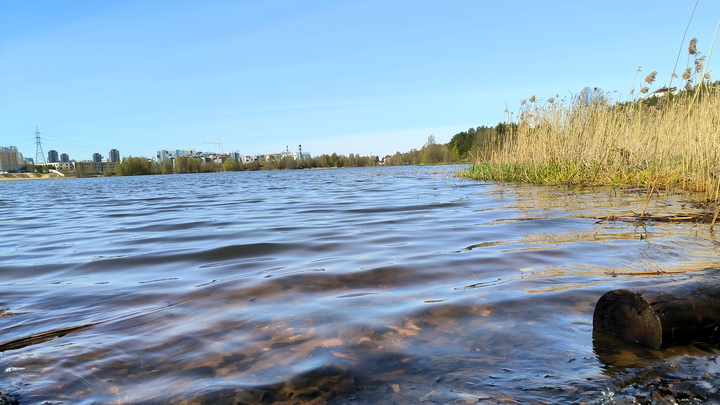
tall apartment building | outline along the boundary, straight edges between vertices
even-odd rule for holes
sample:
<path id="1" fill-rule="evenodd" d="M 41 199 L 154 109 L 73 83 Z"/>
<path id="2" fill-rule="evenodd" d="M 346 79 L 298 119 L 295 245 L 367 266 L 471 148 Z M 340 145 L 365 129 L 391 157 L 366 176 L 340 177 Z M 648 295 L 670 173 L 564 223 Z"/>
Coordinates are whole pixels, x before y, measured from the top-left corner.
<path id="1" fill-rule="evenodd" d="M 244 155 L 237 151 L 230 151 L 232 152 L 228 152 L 229 157 L 231 157 L 238 162 L 244 162 Z"/>
<path id="2" fill-rule="evenodd" d="M 26 165 L 25 160 L 22 155 L 14 145 L 9 147 L 0 147 L 0 171 L 6 172 L 11 171 L 15 171 L 19 170 Z"/>
<path id="3" fill-rule="evenodd" d="M 55 150 L 49 150 L 48 153 L 48 163 L 54 163 L 59 162 L 59 155 L 57 151 Z"/>
<path id="4" fill-rule="evenodd" d="M 63 152 L 60 156 L 60 162 L 70 162 L 70 159 L 68 154 L 64 153 Z"/>
<path id="5" fill-rule="evenodd" d="M 120 154 L 118 150 L 116 149 L 111 149 L 108 154 L 108 161 L 111 163 L 116 163 L 120 162 Z"/>
<path id="6" fill-rule="evenodd" d="M 102 155 L 99 153 L 93 153 L 92 157 L 92 161 L 95 163 L 101 163 L 102 161 Z"/>

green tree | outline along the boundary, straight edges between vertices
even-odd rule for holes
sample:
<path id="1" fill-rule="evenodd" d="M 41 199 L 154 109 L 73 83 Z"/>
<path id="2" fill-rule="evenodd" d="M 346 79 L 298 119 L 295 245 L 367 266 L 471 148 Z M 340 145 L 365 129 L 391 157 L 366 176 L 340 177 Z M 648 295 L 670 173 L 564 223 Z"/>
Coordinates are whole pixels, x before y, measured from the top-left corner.
<path id="1" fill-rule="evenodd" d="M 80 162 L 76 162 L 75 165 L 75 169 L 74 173 L 75 177 L 82 178 L 87 176 L 87 174 L 84 169 L 84 165 Z"/>
<path id="2" fill-rule="evenodd" d="M 174 162 L 170 159 L 167 159 L 163 160 L 159 167 L 161 175 L 162 174 L 169 174 L 174 172 L 173 163 Z"/>
<path id="3" fill-rule="evenodd" d="M 222 170 L 226 172 L 231 171 L 236 171 L 240 170 L 240 165 L 234 158 L 230 157 L 223 162 L 222 166 Z"/>
<path id="4" fill-rule="evenodd" d="M 427 143 L 423 147 L 420 152 L 420 163 L 425 164 L 435 164 L 442 163 L 445 159 L 445 154 L 446 146 L 444 145 L 437 144 L 433 135 L 429 135 Z"/>
<path id="5" fill-rule="evenodd" d="M 333 153 L 330 157 L 330 167 L 342 167 L 342 163 L 340 157 L 336 154 L 338 153 Z"/>
<path id="6" fill-rule="evenodd" d="M 189 158 L 188 160 L 187 171 L 190 173 L 200 173 L 202 168 L 202 161 L 198 158 Z"/>
<path id="7" fill-rule="evenodd" d="M 222 170 L 222 165 L 214 161 L 203 161 L 201 160 L 200 172 L 205 173 L 213 172 L 217 172 Z"/>
<path id="8" fill-rule="evenodd" d="M 311 164 L 311 159 L 310 159 L 303 158 L 296 161 L 296 168 L 299 169 L 304 169 L 312 167 Z"/>
<path id="9" fill-rule="evenodd" d="M 175 159 L 175 173 L 181 174 L 189 172 L 188 171 L 188 164 L 189 158 L 186 156 L 180 156 Z"/>
<path id="10" fill-rule="evenodd" d="M 280 167 L 283 169 L 287 169 L 289 170 L 297 168 L 297 163 L 295 159 L 291 156 L 286 156 L 284 157 L 283 157 L 280 163 Z"/>
<path id="11" fill-rule="evenodd" d="M 139 157 L 131 157 L 133 156 L 123 159 L 122 163 L 118 164 L 118 174 L 126 176 L 137 175 L 148 175 L 153 173 L 153 167 L 152 163 L 145 158 Z"/>
<path id="12" fill-rule="evenodd" d="M 452 160 L 453 162 L 457 162 L 461 160 L 461 155 L 457 147 L 457 145 L 453 145 L 455 146 L 452 146 L 451 155 L 452 153 Z"/>

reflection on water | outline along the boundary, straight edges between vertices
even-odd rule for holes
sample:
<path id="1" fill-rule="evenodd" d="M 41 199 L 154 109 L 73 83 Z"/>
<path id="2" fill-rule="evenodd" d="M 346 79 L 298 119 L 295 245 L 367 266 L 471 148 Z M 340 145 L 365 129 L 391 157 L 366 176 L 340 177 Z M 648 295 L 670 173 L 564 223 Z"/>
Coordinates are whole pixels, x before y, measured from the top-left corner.
<path id="1" fill-rule="evenodd" d="M 595 216 L 643 209 L 643 195 L 615 191 L 504 185 L 461 180 L 447 167 L 385 168 L 78 179 L 0 183 L 0 273 L 3 334 L 0 343 L 46 335 L 2 354 L 0 368 L 6 371 L 0 388 L 17 393 L 22 403 L 278 403 L 559 403 L 594 402 L 621 388 L 621 376 L 679 355 L 701 359 L 693 370 L 714 372 L 706 357 L 716 355 L 716 348 L 692 346 L 655 351 L 638 349 L 623 341 L 603 346 L 591 330 L 594 304 L 605 291 L 687 279 L 691 274 L 662 274 L 657 271 L 717 268 L 719 246 L 705 224 L 601 222 Z M 612 273 L 653 270 L 654 276 L 623 276 Z M 682 209 L 654 202 L 650 210 Z M 692 277 L 712 277 L 708 271 L 693 273 Z"/>

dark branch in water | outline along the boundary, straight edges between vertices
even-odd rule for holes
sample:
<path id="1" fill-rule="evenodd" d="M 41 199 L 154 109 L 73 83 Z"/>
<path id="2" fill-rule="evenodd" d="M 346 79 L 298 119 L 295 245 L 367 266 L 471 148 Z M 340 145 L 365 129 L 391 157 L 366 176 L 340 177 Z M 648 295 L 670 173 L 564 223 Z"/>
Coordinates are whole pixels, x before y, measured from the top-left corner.
<path id="1" fill-rule="evenodd" d="M 65 335 L 70 333 L 104 323 L 109 322 L 108 320 L 74 327 L 65 328 L 42 333 L 0 344 L 0 353 L 9 350 L 14 350 L 26 347 L 31 345 L 45 342 Z"/>

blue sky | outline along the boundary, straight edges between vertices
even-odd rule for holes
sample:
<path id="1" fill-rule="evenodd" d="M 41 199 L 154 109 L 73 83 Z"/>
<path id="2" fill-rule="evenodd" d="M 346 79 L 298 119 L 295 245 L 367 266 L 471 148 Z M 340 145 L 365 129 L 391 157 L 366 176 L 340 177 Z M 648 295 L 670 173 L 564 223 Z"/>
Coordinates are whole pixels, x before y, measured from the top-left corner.
<path id="1" fill-rule="evenodd" d="M 635 78 L 636 88 L 648 72 L 659 71 L 653 89 L 668 83 L 696 0 L 655 1 L 637 0 L 570 1 L 402 0 L 323 1 L 159 0 L 126 1 L 64 0 L 0 0 L 0 146 L 18 146 L 27 157 L 35 157 L 35 126 L 39 126 L 45 153 L 52 148 L 79 161 L 117 147 L 123 156 L 153 156 L 156 149 L 192 148 L 214 152 L 220 139 L 224 151 L 237 150 L 245 154 L 278 152 L 302 144 L 304 152 L 381 155 L 422 147 L 430 134 L 444 144 L 458 131 L 508 120 L 505 108 L 517 113 L 524 98 L 570 97 L 588 86 L 602 88 L 625 101 Z M 720 17 L 720 1 L 700 0 L 681 51 L 679 74 L 688 65 L 687 42 L 696 36 L 699 50 L 708 55 Z"/>

